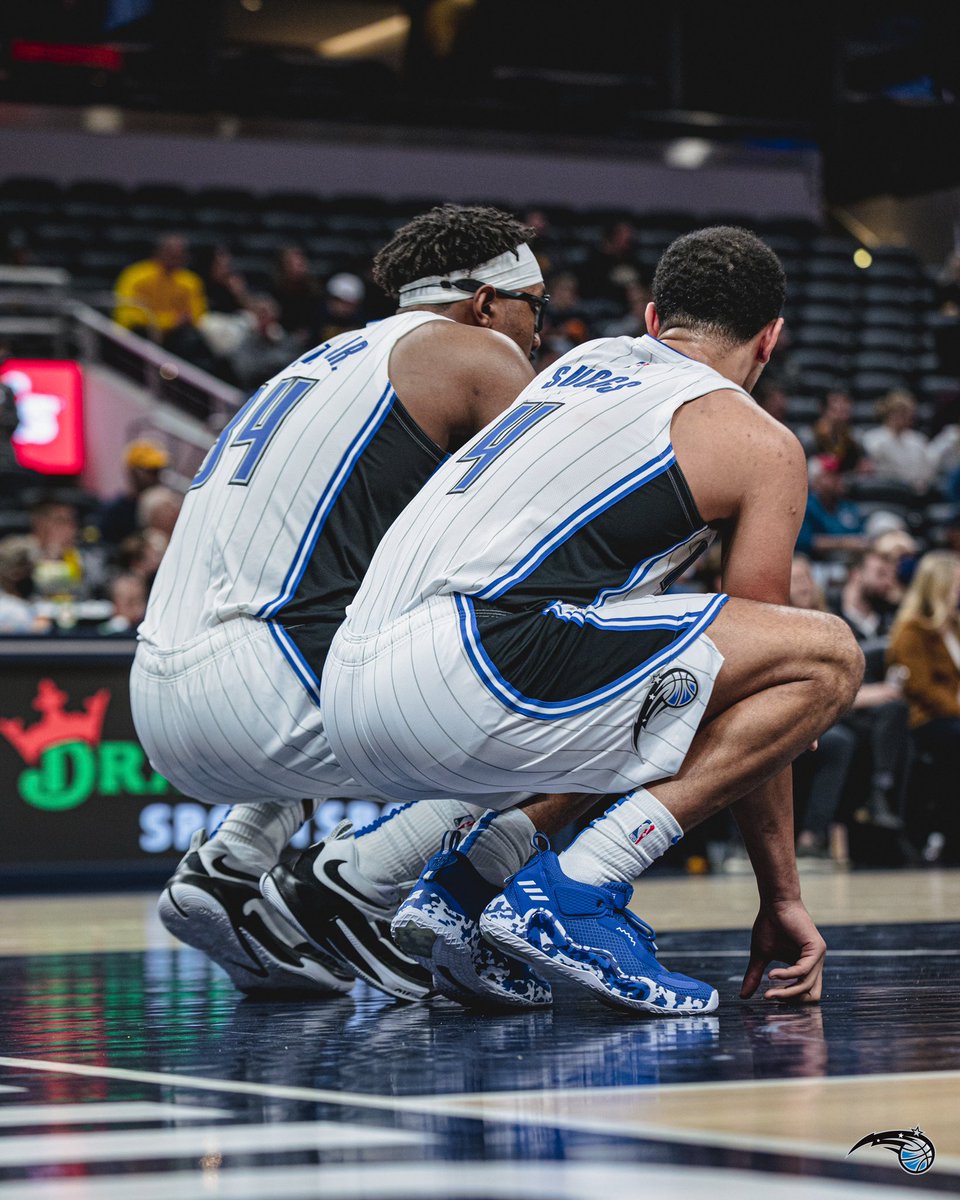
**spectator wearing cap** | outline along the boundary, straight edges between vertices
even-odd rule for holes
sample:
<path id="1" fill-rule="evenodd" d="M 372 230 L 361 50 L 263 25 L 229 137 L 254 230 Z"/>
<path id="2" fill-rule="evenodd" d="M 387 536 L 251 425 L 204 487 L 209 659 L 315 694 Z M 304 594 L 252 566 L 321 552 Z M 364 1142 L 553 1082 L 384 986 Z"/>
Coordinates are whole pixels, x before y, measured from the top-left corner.
<path id="1" fill-rule="evenodd" d="M 805 515 L 797 541 L 797 550 L 801 553 L 818 557 L 848 557 L 865 550 L 869 544 L 864 532 L 864 516 L 858 505 L 845 497 L 845 484 L 838 460 L 834 456 L 822 455 L 810 459 L 808 466 L 810 487 Z"/>
<path id="2" fill-rule="evenodd" d="M 346 272 L 339 272 L 328 278 L 325 287 L 325 304 L 324 317 L 319 339 L 324 342 L 341 333 L 361 327 L 364 323 L 363 306 L 366 291 L 364 283 L 357 275 Z"/>
<path id="3" fill-rule="evenodd" d="M 876 478 L 898 482 L 922 495 L 928 492 L 940 474 L 957 465 L 960 448 L 960 426 L 948 425 L 932 441 L 913 428 L 917 404 L 911 392 L 898 389 L 888 393 L 876 406 L 881 424 L 867 430 L 863 436 L 863 446 L 873 464 Z"/>
<path id="4" fill-rule="evenodd" d="M 114 546 L 118 545 L 127 537 L 138 530 L 137 507 L 140 496 L 146 491 L 160 483 L 161 473 L 169 464 L 169 456 L 163 448 L 148 440 L 137 440 L 127 446 L 124 453 L 124 464 L 126 469 L 127 489 L 104 503 L 95 517 L 95 522 L 104 541 Z"/>

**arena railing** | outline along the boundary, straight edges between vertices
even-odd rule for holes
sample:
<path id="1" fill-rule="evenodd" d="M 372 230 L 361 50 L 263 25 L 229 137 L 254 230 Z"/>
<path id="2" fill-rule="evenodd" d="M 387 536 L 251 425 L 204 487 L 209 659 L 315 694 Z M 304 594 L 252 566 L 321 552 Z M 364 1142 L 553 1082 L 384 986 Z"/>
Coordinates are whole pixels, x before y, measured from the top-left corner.
<path id="1" fill-rule="evenodd" d="M 85 302 L 71 301 L 69 308 L 79 353 L 83 359 L 112 367 L 141 385 L 159 400 L 171 404 L 204 423 L 217 433 L 247 397 L 245 393 L 121 326 Z"/>
<path id="2" fill-rule="evenodd" d="M 34 347 L 43 347 L 42 354 L 63 357 L 75 355 L 89 362 L 103 362 L 145 388 L 152 396 L 203 422 L 212 432 L 218 432 L 245 399 L 245 393 L 115 323 L 95 306 L 112 311 L 116 298 L 107 291 L 102 297 L 86 294 L 82 300 L 71 294 L 71 274 L 58 267 L 0 265 L 0 338 L 16 357 L 36 357 Z"/>

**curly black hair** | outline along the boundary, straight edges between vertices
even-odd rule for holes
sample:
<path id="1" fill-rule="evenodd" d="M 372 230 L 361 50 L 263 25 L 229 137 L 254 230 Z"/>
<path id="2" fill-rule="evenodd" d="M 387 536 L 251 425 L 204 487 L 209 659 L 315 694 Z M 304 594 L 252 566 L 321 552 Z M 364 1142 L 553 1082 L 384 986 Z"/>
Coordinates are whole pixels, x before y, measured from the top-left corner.
<path id="1" fill-rule="evenodd" d="M 444 204 L 416 217 L 398 230 L 389 243 L 378 252 L 373 261 L 373 278 L 389 295 L 397 297 L 401 287 L 425 276 L 441 275 L 454 270 L 471 270 L 494 257 L 533 240 L 535 231 L 507 213 L 492 207 Z"/>
<path id="2" fill-rule="evenodd" d="M 652 292 L 662 329 L 678 327 L 740 345 L 750 340 L 766 325 L 779 316 L 785 298 L 785 274 L 775 253 L 753 233 L 738 227 L 716 226 L 695 231 L 677 238 L 664 252 L 655 271 Z"/>

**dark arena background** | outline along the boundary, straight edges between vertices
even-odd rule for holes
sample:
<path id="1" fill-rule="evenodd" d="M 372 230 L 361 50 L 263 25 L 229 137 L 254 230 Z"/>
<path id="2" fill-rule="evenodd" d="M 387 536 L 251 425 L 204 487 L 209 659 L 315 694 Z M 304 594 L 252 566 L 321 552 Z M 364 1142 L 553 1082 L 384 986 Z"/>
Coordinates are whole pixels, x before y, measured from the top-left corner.
<path id="1" fill-rule="evenodd" d="M 652 5 L 606 0 L 5 0 L 0 11 L 0 1189 L 3 1200 L 594 1199 L 603 1196 L 825 1198 L 960 1194 L 960 706 L 937 739 L 907 714 L 904 666 L 889 658 L 889 628 L 926 554 L 960 554 L 960 5 L 925 2 Z M 718 987 L 717 1012 L 672 1020 L 638 1017 L 559 988 L 552 1010 L 480 1014 L 440 998 L 404 1005 L 360 982 L 344 997 L 244 997 L 208 958 L 166 934 L 155 900 L 198 828 L 215 829 L 225 813 L 180 793 L 151 767 L 134 731 L 127 686 L 137 627 L 184 494 L 215 437 L 254 389 L 313 344 L 392 313 L 370 274 L 372 256 L 410 217 L 444 201 L 496 204 L 530 223 L 549 294 L 537 370 L 591 337 L 641 334 L 657 257 L 679 234 L 718 222 L 751 228 L 780 256 L 787 274 L 786 328 L 754 399 L 797 434 L 810 462 L 810 499 L 794 565 L 793 604 L 842 614 L 863 646 L 868 672 L 854 709 L 794 764 L 797 851 L 805 902 L 830 946 L 819 1005 L 738 998 L 756 906 L 754 879 L 735 825 L 722 814 L 687 836 L 643 877 L 634 900 L 669 963 Z M 171 237 L 201 287 L 196 307 L 173 328 L 117 291 L 121 274 Z M 306 848 L 346 817 L 358 828 L 380 815 L 378 802 L 329 799 L 293 841 Z M 719 561 L 707 558 L 680 581 L 687 592 L 712 591 Z"/>

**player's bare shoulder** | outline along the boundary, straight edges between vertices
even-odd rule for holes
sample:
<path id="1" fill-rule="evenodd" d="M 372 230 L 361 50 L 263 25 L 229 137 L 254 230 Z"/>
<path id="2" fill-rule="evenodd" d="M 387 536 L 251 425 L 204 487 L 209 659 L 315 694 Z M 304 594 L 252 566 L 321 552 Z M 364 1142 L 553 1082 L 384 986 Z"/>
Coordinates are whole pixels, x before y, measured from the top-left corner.
<path id="1" fill-rule="evenodd" d="M 734 514 L 744 495 L 776 490 L 785 498 L 794 494 L 802 503 L 806 493 L 806 466 L 803 448 L 793 432 L 773 418 L 742 392 L 732 388 L 713 391 L 685 405 L 674 414 L 671 435 L 675 454 L 705 520 L 718 520 Z"/>
<path id="2" fill-rule="evenodd" d="M 532 366 L 515 343 L 503 334 L 487 328 L 461 324 L 448 320 L 435 320 L 418 326 L 398 341 L 391 354 L 389 368 L 391 382 L 410 415 L 439 446 L 452 452 L 510 405 L 533 378 Z"/>
<path id="3" fill-rule="evenodd" d="M 390 368 L 391 376 L 409 369 L 412 362 L 418 372 L 425 370 L 441 371 L 446 375 L 453 373 L 466 377 L 483 370 L 514 371 L 528 381 L 533 373 L 529 362 L 515 342 L 505 335 L 492 329 L 460 323 L 446 318 L 418 325 L 398 340 L 391 354 Z"/>

